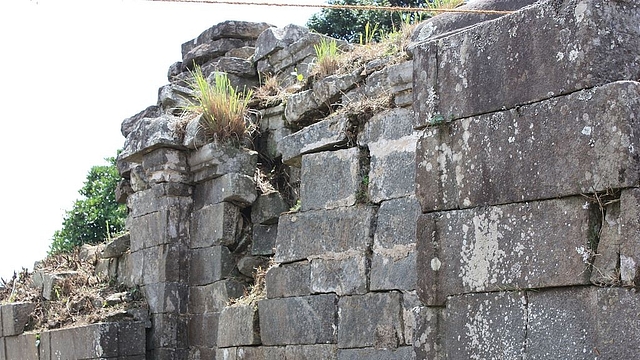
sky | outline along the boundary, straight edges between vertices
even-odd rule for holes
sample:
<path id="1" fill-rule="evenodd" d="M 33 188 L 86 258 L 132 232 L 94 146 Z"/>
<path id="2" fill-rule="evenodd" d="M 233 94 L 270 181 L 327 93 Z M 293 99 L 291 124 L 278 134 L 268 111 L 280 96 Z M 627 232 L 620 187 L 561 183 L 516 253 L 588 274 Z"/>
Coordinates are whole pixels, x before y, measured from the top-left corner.
<path id="1" fill-rule="evenodd" d="M 168 83 L 166 76 L 169 65 L 181 60 L 181 44 L 194 38 L 211 26 L 226 20 L 239 20 L 265 22 L 281 27 L 291 23 L 302 25 L 319 9 L 164 2 L 137 0 L 1 0 L 0 8 L 0 99 L 3 124 L 0 145 L 2 168 L 0 175 L 0 277 L 6 280 L 23 267 L 32 268 L 34 262 L 45 257 L 54 231 L 60 228 L 65 210 L 70 210 L 91 166 L 105 164 L 104 158 L 114 156 L 124 142 L 119 128 L 123 120 L 156 103 L 158 88 Z M 323 0 L 297 0 L 302 3 L 323 4 Z"/>

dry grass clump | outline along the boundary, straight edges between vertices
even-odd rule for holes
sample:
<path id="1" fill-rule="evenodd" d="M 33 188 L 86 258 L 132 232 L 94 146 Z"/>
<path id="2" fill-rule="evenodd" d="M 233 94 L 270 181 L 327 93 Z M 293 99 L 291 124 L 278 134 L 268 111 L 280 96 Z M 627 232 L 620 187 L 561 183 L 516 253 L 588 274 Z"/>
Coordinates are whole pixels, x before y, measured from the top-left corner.
<path id="1" fill-rule="evenodd" d="M 194 100 L 188 99 L 189 105 L 185 107 L 187 113 L 202 115 L 202 124 L 207 138 L 224 141 L 229 140 L 241 140 L 247 132 L 247 122 L 248 104 L 253 94 L 251 90 L 245 93 L 237 91 L 232 85 L 226 73 L 216 72 L 211 83 L 205 77 L 200 67 L 196 66 L 191 73 L 191 78 L 188 82 L 188 87 L 194 91 Z"/>
<path id="2" fill-rule="evenodd" d="M 318 44 L 314 45 L 316 56 L 315 70 L 320 77 L 325 77 L 335 73 L 339 69 L 340 65 L 339 57 L 341 53 L 338 48 L 337 41 L 335 40 L 330 40 L 323 38 Z"/>
<path id="3" fill-rule="evenodd" d="M 263 269 L 262 267 L 258 267 L 255 272 L 254 277 L 254 284 L 250 286 L 248 290 L 246 290 L 243 296 L 239 298 L 230 300 L 228 306 L 257 306 L 257 302 L 262 299 L 266 298 L 266 276 L 268 269 Z M 275 266 L 273 262 L 269 266 L 269 268 Z"/>

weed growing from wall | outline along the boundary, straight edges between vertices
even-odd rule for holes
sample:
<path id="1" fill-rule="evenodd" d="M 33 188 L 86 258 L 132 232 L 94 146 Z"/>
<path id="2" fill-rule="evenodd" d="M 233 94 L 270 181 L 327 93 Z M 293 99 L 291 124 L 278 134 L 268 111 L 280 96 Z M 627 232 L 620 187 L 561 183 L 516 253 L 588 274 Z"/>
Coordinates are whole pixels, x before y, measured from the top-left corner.
<path id="1" fill-rule="evenodd" d="M 333 40 L 322 39 L 318 44 L 314 45 L 315 50 L 317 59 L 315 64 L 316 70 L 320 77 L 324 77 L 335 73 L 338 69 L 340 65 L 339 60 L 339 52 L 337 42 Z"/>

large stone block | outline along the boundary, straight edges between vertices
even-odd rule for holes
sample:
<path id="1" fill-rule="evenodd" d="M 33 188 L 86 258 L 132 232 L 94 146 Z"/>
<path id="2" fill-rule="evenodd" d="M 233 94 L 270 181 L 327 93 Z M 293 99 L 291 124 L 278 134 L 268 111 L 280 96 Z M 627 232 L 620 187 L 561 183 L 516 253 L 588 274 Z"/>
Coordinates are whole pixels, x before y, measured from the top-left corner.
<path id="1" fill-rule="evenodd" d="M 199 209 L 205 206 L 220 203 L 224 201 L 230 202 L 242 208 L 249 206 L 254 202 L 257 197 L 256 189 L 256 185 L 252 177 L 245 175 L 235 173 L 231 173 L 197 184 L 194 191 L 194 208 Z"/>
<path id="2" fill-rule="evenodd" d="M 417 166 L 416 191 L 424 212 L 441 209 L 451 209 L 558 197 L 637 185 L 639 180 L 640 159 L 638 155 L 640 130 L 636 115 L 640 110 L 640 83 L 624 81 L 613 83 L 511 110 L 468 118 L 425 130 L 417 148 Z"/>
<path id="3" fill-rule="evenodd" d="M 270 267 L 267 272 L 265 281 L 267 298 L 275 298 L 311 295 L 310 285 L 311 286 L 310 264 L 307 260 L 299 262 Z"/>
<path id="4" fill-rule="evenodd" d="M 443 341 L 446 345 L 446 357 L 453 359 L 511 359 L 524 358 L 530 356 L 526 353 L 527 319 L 527 298 L 524 292 L 498 292 L 496 293 L 470 294 L 450 297 L 447 302 L 446 316 L 443 322 Z M 567 358 L 560 355 L 558 358 Z M 536 359 L 544 357 L 532 357 Z"/>
<path id="5" fill-rule="evenodd" d="M 193 212 L 190 225 L 191 229 L 190 233 L 191 247 L 196 248 L 206 247 L 220 245 L 231 245 L 235 243 L 242 226 L 242 216 L 238 207 L 231 203 L 225 202 L 205 206 Z"/>
<path id="6" fill-rule="evenodd" d="M 153 325 L 147 336 L 147 351 L 151 350 L 156 351 L 165 349 L 173 352 L 175 356 L 175 352 L 188 348 L 188 317 L 185 315 L 180 315 L 173 313 L 163 313 L 161 314 L 151 314 L 151 320 Z M 180 357 L 173 357 L 170 356 L 162 359 L 185 359 Z M 150 358 L 158 359 L 161 357 L 157 355 Z"/>
<path id="7" fill-rule="evenodd" d="M 160 313 L 186 313 L 188 303 L 189 289 L 186 284 L 173 282 L 163 282 L 159 283 L 147 284 L 142 287 L 142 290 L 149 307 L 150 312 L 155 314 Z"/>
<path id="8" fill-rule="evenodd" d="M 332 360 L 337 360 L 337 349 L 336 345 L 328 344 L 321 344 L 319 345 L 291 345 L 286 347 L 285 354 L 285 358 L 288 360 L 311 360 L 315 359 Z"/>
<path id="9" fill-rule="evenodd" d="M 277 224 L 271 225 L 259 225 L 253 224 L 253 231 L 251 253 L 253 255 L 265 255 L 269 256 L 275 254 L 275 248 L 277 236 L 277 230 L 278 226 Z"/>
<path id="10" fill-rule="evenodd" d="M 417 359 L 429 359 L 440 360 L 444 358 L 440 325 L 444 308 L 425 306 L 418 298 L 416 292 L 405 292 L 403 295 L 403 316 L 405 335 L 405 344 L 412 345 Z"/>
<path id="11" fill-rule="evenodd" d="M 7 360 L 6 353 L 5 344 L 5 340 L 1 335 L 0 338 L 0 360 Z"/>
<path id="12" fill-rule="evenodd" d="M 268 28 L 259 35 L 256 41 L 256 50 L 254 56 L 255 61 L 261 60 L 277 51 L 286 47 L 299 40 L 309 33 L 309 29 L 300 25 L 290 24 L 282 28 Z"/>
<path id="13" fill-rule="evenodd" d="M 257 162 L 257 152 L 248 149 L 240 148 L 234 146 L 224 145 L 215 142 L 204 145 L 198 149 L 189 156 L 188 161 L 190 169 L 194 174 L 194 182 L 198 183 L 227 174 L 234 173 L 250 176 L 254 174 Z"/>
<path id="14" fill-rule="evenodd" d="M 561 199 L 421 215 L 418 221 L 417 265 L 419 294 L 426 305 L 443 305 L 446 296 L 463 293 L 589 284 L 591 247 L 596 243 L 600 222 L 600 211 L 582 197 Z"/>
<path id="15" fill-rule="evenodd" d="M 350 349 L 342 349 L 338 350 L 338 360 L 360 360 L 364 359 L 371 360 L 412 360 L 416 359 L 415 353 L 411 347 L 403 347 L 396 349 L 376 349 L 372 348 Z"/>
<path id="16" fill-rule="evenodd" d="M 379 203 L 384 200 L 405 196 L 413 195 L 415 190 L 416 156 L 416 144 L 418 140 L 418 135 L 414 133 L 411 126 L 414 116 L 412 111 L 405 109 L 392 109 L 375 115 L 366 124 L 363 133 L 358 140 L 360 146 L 367 146 L 370 153 L 370 170 L 368 176 L 368 190 L 370 200 L 375 203 Z"/>
<path id="17" fill-rule="evenodd" d="M 200 44 L 224 38 L 246 39 L 248 40 L 257 39 L 262 32 L 274 25 L 272 25 L 265 23 L 259 23 L 240 21 L 225 21 L 215 25 L 201 33 L 198 37 L 190 41 L 184 43 L 181 48 L 183 58 L 191 49 Z"/>
<path id="18" fill-rule="evenodd" d="M 207 285 L 222 279 L 229 275 L 233 271 L 235 264 L 233 257 L 227 248 L 223 246 L 211 246 L 213 247 L 194 249 L 191 252 L 190 274 L 189 281 L 191 285 Z"/>
<path id="19" fill-rule="evenodd" d="M 145 172 L 148 184 L 167 183 L 182 183 L 189 184 L 191 180 L 191 176 L 188 170 L 186 152 L 171 148 L 157 148 L 142 155 L 142 165 Z"/>
<path id="20" fill-rule="evenodd" d="M 237 348 L 233 347 L 234 348 L 218 348 L 216 351 L 216 355 L 214 359 L 229 360 L 237 360 Z"/>
<path id="21" fill-rule="evenodd" d="M 640 189 L 634 188 L 621 191 L 619 201 L 614 201 L 605 207 L 601 233 L 591 275 L 591 281 L 597 284 L 630 286 L 635 287 L 640 285 Z"/>
<path id="22" fill-rule="evenodd" d="M 527 338 L 527 357 L 539 359 L 544 358 L 586 358 L 633 359 L 640 357 L 640 347 L 636 340 L 640 334 L 640 330 L 637 325 L 637 315 L 640 310 L 637 292 L 631 289 L 583 287 L 579 288 L 553 289 L 546 291 L 528 293 L 529 307 Z"/>
<path id="23" fill-rule="evenodd" d="M 171 209 L 176 207 L 186 209 L 190 209 L 192 202 L 191 196 L 192 194 L 192 188 L 188 185 L 177 183 L 164 183 L 157 184 L 150 188 L 142 191 L 138 191 L 130 195 L 127 199 L 127 207 L 130 209 L 129 218 L 136 218 L 154 212 Z"/>
<path id="24" fill-rule="evenodd" d="M 336 113 L 336 114 L 304 128 L 290 135 L 284 137 L 277 145 L 278 150 L 282 155 L 282 159 L 283 163 L 292 166 L 300 167 L 302 155 L 305 154 L 338 148 L 345 146 L 349 139 L 350 129 L 351 125 L 347 116 L 343 113 Z"/>
<path id="25" fill-rule="evenodd" d="M 360 170 L 360 152 L 358 148 L 347 149 L 303 155 L 302 160 L 301 175 L 300 198 L 303 210 L 327 209 L 350 206 L 356 204 L 357 194 L 361 187 L 364 177 Z"/>
<path id="26" fill-rule="evenodd" d="M 236 305 L 225 307 L 220 314 L 220 323 L 224 325 L 217 328 L 218 336 L 218 346 L 223 347 L 229 347 L 247 345 L 253 345 L 260 344 L 260 335 L 259 320 L 257 311 L 258 309 L 251 304 L 247 305 Z"/>
<path id="27" fill-rule="evenodd" d="M 456 34 L 420 45 L 414 52 L 415 68 L 414 109 L 418 115 L 416 128 L 438 121 L 462 118 L 511 108 L 619 80 L 639 79 L 640 75 L 640 54 L 636 51 L 640 46 L 640 30 L 636 25 L 640 16 L 640 6 L 635 3 L 600 0 L 567 0 L 560 2 L 554 0 L 544 2 Z M 602 31 L 602 24 L 612 24 L 608 31 Z"/>
<path id="28" fill-rule="evenodd" d="M 121 257 L 124 254 L 130 249 L 130 233 L 126 233 L 114 238 L 111 242 L 107 243 L 100 253 L 100 257 L 104 259 Z"/>
<path id="29" fill-rule="evenodd" d="M 241 347 L 237 348 L 237 360 L 286 360 L 285 351 L 286 351 L 284 347 L 273 347 L 261 346 L 259 347 Z"/>
<path id="30" fill-rule="evenodd" d="M 414 197 L 407 197 L 393 200 L 385 201 L 381 204 L 378 214 L 376 231 L 374 237 L 373 253 L 371 265 L 371 290 L 416 290 L 417 279 L 416 264 L 416 224 L 420 211 L 420 205 Z"/>
<path id="31" fill-rule="evenodd" d="M 352 250 L 340 253 L 327 253 L 311 259 L 311 289 L 313 293 L 335 293 L 340 296 L 344 295 L 359 294 L 365 294 L 368 290 L 368 282 L 369 260 L 364 251 Z"/>
<path id="32" fill-rule="evenodd" d="M 228 326 L 234 326 L 233 322 L 228 324 L 220 321 L 220 312 L 206 312 L 208 313 L 190 315 L 188 327 L 189 335 L 189 345 L 193 347 L 194 346 L 201 348 L 213 348 L 219 345 L 218 335 L 219 330 L 227 327 Z M 199 352 L 202 356 L 202 351 Z"/>
<path id="33" fill-rule="evenodd" d="M 362 76 L 358 73 L 349 73 L 345 74 L 328 76 L 314 82 L 312 86 L 316 104 L 321 104 L 330 105 L 340 98 L 341 95 L 356 87 L 358 83 L 362 80 Z"/>
<path id="34" fill-rule="evenodd" d="M 309 257 L 333 252 L 338 253 L 350 250 L 366 250 L 371 246 L 373 231 L 373 222 L 375 218 L 375 209 L 371 207 L 359 206 L 354 207 L 286 214 L 281 216 L 278 226 L 278 236 L 276 242 L 276 248 L 275 261 L 280 263 L 306 259 Z"/>
<path id="35" fill-rule="evenodd" d="M 103 323 L 50 331 L 49 336 L 41 337 L 41 358 L 48 359 L 82 359 L 113 358 L 141 355 L 145 354 L 145 345 L 144 326 L 142 322 L 122 323 Z"/>
<path id="36" fill-rule="evenodd" d="M 6 337 L 0 340 L 0 345 L 4 343 L 4 349 L 0 350 L 0 357 L 6 349 L 5 357 L 6 355 L 6 360 L 20 359 L 21 360 L 40 360 L 39 350 L 36 344 L 37 339 L 35 334 L 23 334 L 21 335 Z M 49 357 L 45 357 L 45 359 L 49 359 Z"/>
<path id="37" fill-rule="evenodd" d="M 338 314 L 337 299 L 336 295 L 326 294 L 301 297 L 294 297 L 279 299 L 271 299 L 261 300 L 258 304 L 260 324 L 270 324 L 261 328 L 261 336 L 263 345 L 292 345 L 337 343 L 337 320 Z"/>
<path id="38" fill-rule="evenodd" d="M 119 160 L 129 162 L 141 162 L 143 155 L 157 148 L 169 148 L 182 149 L 182 139 L 175 130 L 180 122 L 180 118 L 167 114 L 163 114 L 155 118 L 143 118 L 136 122 L 126 139 L 122 153 L 118 156 Z"/>
<path id="39" fill-rule="evenodd" d="M 277 224 L 280 214 L 289 210 L 289 207 L 279 192 L 273 192 L 271 193 L 260 195 L 254 203 L 251 210 L 251 222 L 255 225 L 259 224 L 266 225 Z"/>
<path id="40" fill-rule="evenodd" d="M 187 280 L 189 265 L 189 251 L 187 246 L 183 246 L 176 244 L 167 244 L 146 248 L 140 251 L 143 253 L 143 280 L 144 284 L 152 284 L 166 282 L 178 282 Z"/>
<path id="41" fill-rule="evenodd" d="M 215 58 L 222 56 L 229 51 L 235 48 L 254 45 L 256 43 L 251 40 L 247 40 L 228 38 L 222 38 L 220 39 L 206 42 L 198 45 L 190 49 L 183 57 L 182 62 L 185 69 L 192 69 L 196 65 L 202 65 Z"/>
<path id="42" fill-rule="evenodd" d="M 130 243 L 131 251 L 138 251 L 144 249 L 165 245 L 172 245 L 185 244 L 188 240 L 190 207 L 183 208 L 178 204 L 173 204 L 169 209 L 151 213 L 135 218 L 129 220 L 130 236 Z"/>
<path id="43" fill-rule="evenodd" d="M 402 317 L 402 295 L 398 292 L 390 292 L 388 293 L 370 293 L 363 295 L 348 296 L 340 298 L 338 305 L 339 309 L 338 340 L 338 348 L 351 348 L 374 347 L 378 349 L 394 349 L 404 343 L 404 333 Z"/>
<path id="44" fill-rule="evenodd" d="M 2 333 L 4 337 L 19 335 L 23 333 L 25 327 L 29 322 L 31 314 L 35 308 L 35 303 L 20 302 L 18 303 L 9 303 L 0 306 L 0 310 L 2 313 Z"/>
<path id="45" fill-rule="evenodd" d="M 314 119 L 322 118 L 325 112 L 321 110 L 321 105 L 316 102 L 314 94 L 312 90 L 305 90 L 292 95 L 287 99 L 287 103 L 285 109 L 285 118 L 287 122 L 298 127 L 302 126 Z"/>
<path id="46" fill-rule="evenodd" d="M 189 297 L 189 312 L 193 314 L 199 314 L 211 312 L 220 312 L 228 304 L 231 299 L 235 299 L 240 297 L 243 295 L 245 288 L 243 284 L 238 281 L 231 279 L 218 281 L 208 285 L 200 286 L 190 286 L 189 289 L 190 294 Z"/>

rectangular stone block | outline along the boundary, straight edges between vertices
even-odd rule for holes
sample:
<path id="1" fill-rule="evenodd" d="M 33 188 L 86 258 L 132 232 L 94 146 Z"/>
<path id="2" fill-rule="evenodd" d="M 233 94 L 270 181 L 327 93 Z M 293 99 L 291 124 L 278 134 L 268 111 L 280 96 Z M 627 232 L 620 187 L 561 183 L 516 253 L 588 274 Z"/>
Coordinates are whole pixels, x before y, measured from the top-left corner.
<path id="1" fill-rule="evenodd" d="M 253 224 L 253 232 L 251 252 L 252 255 L 265 255 L 269 256 L 274 254 L 275 252 L 278 224 L 268 225 L 259 225 Z"/>
<path id="2" fill-rule="evenodd" d="M 133 343 L 126 349 L 124 343 L 119 345 L 119 325 L 116 323 L 101 323 L 84 326 L 50 331 L 48 339 L 43 339 L 41 347 L 44 352 L 44 359 L 83 359 L 106 358 L 118 357 L 119 353 L 119 347 L 121 347 L 126 351 L 128 350 L 139 353 L 138 351 L 133 351 L 133 348 L 142 349 L 144 354 L 144 337 L 131 337 L 130 341 L 138 341 L 137 346 Z M 125 335 L 126 330 L 121 334 Z"/>
<path id="3" fill-rule="evenodd" d="M 164 282 L 160 283 L 145 284 L 142 288 L 143 292 L 151 313 L 186 313 L 188 302 L 189 289 L 187 285 L 183 283 L 169 282 Z"/>
<path id="4" fill-rule="evenodd" d="M 418 138 L 418 134 L 413 132 L 412 126 L 414 115 L 412 111 L 405 109 L 392 109 L 375 115 L 366 123 L 363 132 L 357 142 L 362 146 L 367 146 L 370 153 L 370 168 L 368 176 L 368 190 L 370 200 L 375 203 L 379 203 L 384 200 L 406 196 L 413 195 L 415 190 L 415 173 L 416 145 Z"/>
<path id="5" fill-rule="evenodd" d="M 423 44 L 414 51 L 414 109 L 418 115 L 415 127 L 422 127 L 439 121 L 462 118 L 511 108 L 619 80 L 634 80 L 640 78 L 640 29 L 636 26 L 640 17 L 640 7 L 635 3 L 600 0 L 566 0 L 561 2 L 547 1 L 492 21 L 488 21 L 464 31 Z M 612 24 L 608 31 L 601 31 L 602 24 Z"/>
<path id="6" fill-rule="evenodd" d="M 151 284 L 167 282 L 178 282 L 187 280 L 189 265 L 189 251 L 186 246 L 181 246 L 177 244 L 167 244 L 146 248 L 140 251 L 143 253 L 143 280 L 144 284 Z"/>
<path id="7" fill-rule="evenodd" d="M 137 251 L 141 249 L 167 244 L 187 243 L 189 236 L 189 222 L 191 211 L 190 203 L 174 203 L 161 210 L 143 215 L 133 218 L 129 218 L 127 224 L 130 231 L 130 242 L 131 251 Z"/>
<path id="8" fill-rule="evenodd" d="M 640 285 L 640 189 L 635 188 L 622 190 L 618 201 L 614 201 L 605 207 L 601 233 L 591 275 L 591 281 L 596 284 L 605 285 L 620 285 L 634 287 Z"/>
<path id="9" fill-rule="evenodd" d="M 527 298 L 524 292 L 499 292 L 495 293 L 472 294 L 453 296 L 448 299 L 446 313 L 442 326 L 444 330 L 443 341 L 446 345 L 446 358 L 457 359 L 515 359 L 529 357 L 526 353 L 527 319 Z M 572 358 L 561 356 L 557 358 Z M 536 359 L 545 357 L 532 357 Z"/>
<path id="10" fill-rule="evenodd" d="M 194 182 L 198 183 L 218 177 L 227 174 L 235 173 L 250 176 L 254 174 L 257 162 L 257 152 L 247 149 L 224 145 L 216 142 L 212 142 L 201 147 L 189 155 L 188 162 L 191 171 L 194 175 Z"/>
<path id="11" fill-rule="evenodd" d="M 129 218 L 136 218 L 143 215 L 175 207 L 187 209 L 192 205 L 191 194 L 192 196 L 192 188 L 188 185 L 176 183 L 164 183 L 154 185 L 149 189 L 136 192 L 127 197 L 127 207 L 132 210 L 129 214 Z"/>
<path id="12" fill-rule="evenodd" d="M 416 355 L 416 359 L 430 359 L 439 360 L 444 359 L 441 330 L 441 321 L 444 308 L 425 306 L 418 298 L 416 292 L 407 292 L 403 294 L 403 318 L 405 330 L 405 343 L 412 346 Z"/>
<path id="13" fill-rule="evenodd" d="M 5 342 L 4 338 L 0 336 L 0 360 L 7 360 L 5 346 Z"/>
<path id="14" fill-rule="evenodd" d="M 220 324 L 224 325 L 217 328 L 218 336 L 218 346 L 223 347 L 228 347 L 248 345 L 255 345 L 260 344 L 260 333 L 259 320 L 257 311 L 258 309 L 251 304 L 247 305 L 242 305 L 236 304 L 236 305 L 225 307 L 220 314 Z"/>
<path id="15" fill-rule="evenodd" d="M 237 348 L 233 347 L 235 348 L 219 348 L 216 350 L 216 354 L 215 359 L 230 360 L 237 360 Z"/>
<path id="16" fill-rule="evenodd" d="M 186 153 L 183 151 L 171 148 L 158 148 L 142 156 L 142 165 L 146 175 L 148 182 L 153 184 L 170 182 L 187 184 L 190 183 L 191 177 L 187 166 Z"/>
<path id="17" fill-rule="evenodd" d="M 420 206 L 415 197 L 406 197 L 382 202 L 378 214 L 376 231 L 374 236 L 373 255 L 371 265 L 371 290 L 416 290 L 417 279 L 416 262 L 416 224 L 420 211 Z"/>
<path id="18" fill-rule="evenodd" d="M 373 234 L 372 224 L 375 219 L 375 209 L 367 206 L 359 206 L 357 207 L 341 208 L 286 214 L 281 215 L 278 227 L 278 236 L 276 242 L 276 248 L 275 261 L 280 263 L 300 260 L 330 252 L 344 252 L 350 250 L 367 250 L 371 245 Z"/>
<path id="19" fill-rule="evenodd" d="M 151 314 L 151 320 L 153 325 L 147 336 L 147 350 L 152 350 L 156 351 L 164 349 L 175 351 L 188 348 L 188 316 L 183 315 L 164 313 L 162 314 Z M 181 357 L 169 357 L 166 359 L 179 358 Z M 159 357 L 153 357 L 154 360 Z"/>
<path id="20" fill-rule="evenodd" d="M 20 302 L 18 303 L 9 303 L 0 306 L 0 310 L 2 314 L 2 326 L 3 328 L 2 333 L 4 337 L 19 335 L 23 333 L 25 327 L 29 322 L 31 314 L 35 308 L 35 303 Z"/>
<path id="21" fill-rule="evenodd" d="M 267 298 L 275 298 L 311 295 L 310 285 L 311 285 L 310 265 L 308 261 L 301 261 L 290 264 L 283 264 L 276 266 L 270 267 L 266 275 L 265 281 Z"/>
<path id="22" fill-rule="evenodd" d="M 20 359 L 21 360 L 40 360 L 38 347 L 36 347 L 36 334 L 21 334 L 23 335 L 12 336 L 4 338 L 4 344 L 6 352 L 6 360 Z M 2 350 L 0 350 L 0 354 L 2 354 Z M 1 340 L 0 344 L 2 344 Z"/>
<path id="23" fill-rule="evenodd" d="M 215 282 L 211 284 L 202 286 L 190 286 L 189 289 L 190 294 L 189 297 L 189 313 L 195 314 L 199 314 L 211 312 L 220 312 L 226 306 L 230 299 L 235 299 L 240 297 L 244 294 L 245 286 L 238 281 L 230 279 Z"/>
<path id="24" fill-rule="evenodd" d="M 338 360 L 358 360 L 362 359 L 373 360 L 413 360 L 417 359 L 412 348 L 407 346 L 394 349 L 378 349 L 372 348 L 350 349 L 342 349 L 338 350 Z"/>
<path id="25" fill-rule="evenodd" d="M 582 197 L 569 198 L 445 212 L 422 215 L 418 221 L 417 264 L 418 280 L 418 290 L 422 300 L 428 305 L 442 305 L 448 295 L 477 292 L 578 285 L 589 284 L 592 247 L 596 244 L 600 222 L 600 211 Z"/>
<path id="26" fill-rule="evenodd" d="M 288 360 L 312 360 L 316 359 L 331 360 L 337 360 L 337 349 L 336 345 L 330 344 L 321 344 L 319 345 L 291 345 L 286 347 L 285 352 L 285 358 Z"/>
<path id="27" fill-rule="evenodd" d="M 235 243 L 239 231 L 242 225 L 242 220 L 240 210 L 236 205 L 228 202 L 223 202 L 206 206 L 193 212 L 190 225 L 191 229 L 190 233 L 191 245 L 192 248 L 198 248 L 221 245 L 231 245 Z"/>
<path id="28" fill-rule="evenodd" d="M 258 197 L 252 206 L 251 213 L 251 222 L 255 225 L 259 224 L 264 225 L 268 225 L 277 224 L 280 215 L 284 212 L 288 211 L 289 207 L 279 192 L 271 192 L 273 193 L 263 194 Z"/>
<path id="29" fill-rule="evenodd" d="M 217 204 L 224 201 L 232 203 L 242 208 L 246 207 L 252 204 L 257 197 L 255 183 L 252 177 L 243 174 L 231 173 L 197 184 L 194 191 L 194 208 L 197 210 L 207 205 Z"/>
<path id="30" fill-rule="evenodd" d="M 352 250 L 340 253 L 328 253 L 312 258 L 310 265 L 311 269 L 311 289 L 313 293 L 335 293 L 340 296 L 344 295 L 359 294 L 365 294 L 368 290 L 369 260 L 364 251 Z"/>
<path id="31" fill-rule="evenodd" d="M 259 347 L 241 347 L 237 348 L 237 360 L 285 360 L 285 347 L 273 347 L 261 346 Z"/>
<path id="32" fill-rule="evenodd" d="M 338 316 L 337 297 L 331 294 L 261 300 L 258 304 L 260 323 L 270 325 L 261 327 L 261 337 L 263 345 L 295 345 L 336 343 L 337 337 Z"/>
<path id="33" fill-rule="evenodd" d="M 401 294 L 397 291 L 387 293 L 370 293 L 363 295 L 348 296 L 340 298 L 338 305 L 339 309 L 338 338 L 338 347 L 342 349 L 347 348 L 356 348 L 369 347 L 394 349 L 404 343 L 404 330 L 402 326 L 402 313 Z"/>
<path id="34" fill-rule="evenodd" d="M 638 154 L 640 127 L 635 119 L 640 109 L 640 83 L 626 81 L 613 83 L 511 110 L 468 118 L 441 126 L 426 129 L 417 146 L 416 192 L 421 203 L 423 212 L 560 197 L 637 185 L 639 181 L 640 158 Z"/>
<path id="35" fill-rule="evenodd" d="M 634 289 L 612 288 L 581 287 L 579 288 L 553 289 L 528 293 L 529 303 L 527 357 L 536 358 L 552 357 L 557 358 L 586 358 L 634 359 L 640 357 L 640 346 L 636 340 L 640 334 L 640 329 L 637 324 L 637 315 L 640 310 L 638 293 Z"/>
<path id="36" fill-rule="evenodd" d="M 202 348 L 214 348 L 219 345 L 218 336 L 218 329 L 228 326 L 227 324 L 220 322 L 220 312 L 209 312 L 202 314 L 194 314 L 189 317 L 188 332 L 189 342 L 190 346 L 196 346 Z M 233 326 L 233 323 L 229 323 L 229 326 Z M 221 328 L 220 324 L 224 324 Z"/>
<path id="37" fill-rule="evenodd" d="M 127 359 L 129 357 L 144 356 L 146 351 L 146 341 L 145 326 L 144 322 L 138 321 L 127 321 L 117 323 L 118 329 L 118 336 L 117 340 L 118 344 L 118 353 L 119 357 Z M 109 341 L 113 341 L 113 339 L 109 339 Z"/>
<path id="38" fill-rule="evenodd" d="M 349 120 L 345 113 L 337 113 L 336 114 L 304 128 L 299 131 L 284 137 L 277 145 L 278 151 L 282 153 L 282 160 L 285 165 L 300 167 L 302 155 L 317 152 L 344 147 L 348 141 L 348 136 L 351 125 Z"/>
<path id="39" fill-rule="evenodd" d="M 361 173 L 360 162 L 360 152 L 358 148 L 347 149 L 302 155 L 300 195 L 301 205 L 303 211 L 318 209 L 329 209 L 354 205 L 357 199 L 357 194 L 360 189 L 366 175 Z"/>
<path id="40" fill-rule="evenodd" d="M 213 246 L 213 247 L 194 249 L 191 252 L 190 278 L 189 279 L 191 285 L 206 285 L 223 279 L 233 271 L 235 264 L 233 257 L 227 248 L 223 246 Z"/>

